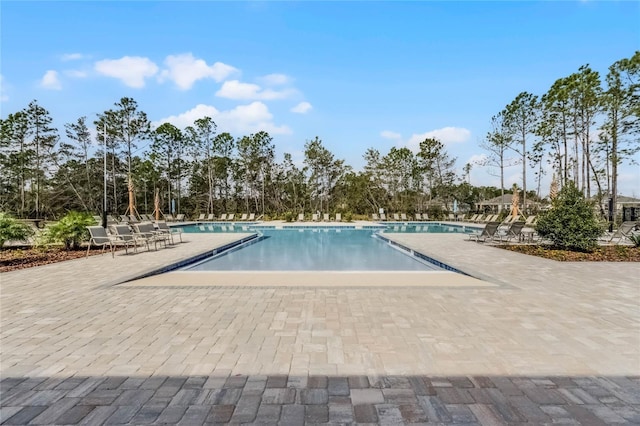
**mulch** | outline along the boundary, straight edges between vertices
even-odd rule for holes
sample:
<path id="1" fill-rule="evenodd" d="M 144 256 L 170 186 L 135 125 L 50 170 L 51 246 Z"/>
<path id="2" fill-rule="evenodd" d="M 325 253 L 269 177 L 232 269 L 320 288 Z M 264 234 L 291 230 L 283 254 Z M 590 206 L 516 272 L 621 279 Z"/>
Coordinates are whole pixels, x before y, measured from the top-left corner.
<path id="1" fill-rule="evenodd" d="M 499 248 L 558 261 L 603 262 L 640 262 L 640 247 L 635 247 L 619 245 L 611 246 L 602 246 L 590 253 L 562 250 L 551 246 L 531 245 L 500 245 Z"/>
<path id="2" fill-rule="evenodd" d="M 81 258 L 86 256 L 86 249 L 68 251 L 61 247 L 41 249 L 25 247 L 23 248 L 8 248 L 0 249 L 0 273 L 5 272 L 50 264 L 74 259 Z M 93 249 L 89 252 L 90 256 L 101 254 L 101 248 Z M 110 255 L 109 251 L 105 249 L 105 255 Z"/>

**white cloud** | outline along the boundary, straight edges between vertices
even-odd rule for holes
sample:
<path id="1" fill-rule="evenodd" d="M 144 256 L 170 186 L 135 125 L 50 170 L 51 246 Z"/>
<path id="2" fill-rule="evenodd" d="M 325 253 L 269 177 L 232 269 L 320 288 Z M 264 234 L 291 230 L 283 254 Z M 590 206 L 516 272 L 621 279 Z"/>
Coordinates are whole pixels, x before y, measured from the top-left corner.
<path id="1" fill-rule="evenodd" d="M 58 76 L 58 72 L 54 70 L 48 70 L 44 75 L 40 82 L 40 86 L 46 89 L 55 90 L 61 90 L 62 86 L 59 80 Z"/>
<path id="2" fill-rule="evenodd" d="M 308 102 L 301 102 L 289 110 L 292 112 L 301 114 L 305 114 L 312 109 L 312 105 Z"/>
<path id="3" fill-rule="evenodd" d="M 209 65 L 202 59 L 197 59 L 190 53 L 167 56 L 164 62 L 168 69 L 164 69 L 160 75 L 160 81 L 169 80 L 173 81 L 181 90 L 187 90 L 191 88 L 196 81 L 207 78 L 210 78 L 217 82 L 221 82 L 232 74 L 237 72 L 237 69 L 229 65 L 219 62 Z"/>
<path id="4" fill-rule="evenodd" d="M 269 86 L 284 85 L 290 83 L 291 79 L 287 75 L 281 74 L 270 74 L 259 78 L 259 81 L 265 85 Z"/>
<path id="5" fill-rule="evenodd" d="M 99 61 L 95 63 L 95 70 L 99 73 L 111 77 L 119 79 L 127 86 L 135 88 L 142 88 L 145 84 L 145 79 L 154 76 L 158 71 L 157 65 L 149 59 L 145 57 L 135 57 L 125 56 L 121 58 L 113 60 L 109 59 Z"/>
<path id="6" fill-rule="evenodd" d="M 396 132 L 385 130 L 380 133 L 381 138 L 396 140 L 401 139 L 401 134 Z"/>
<path id="7" fill-rule="evenodd" d="M 453 127 L 446 127 L 434 130 L 419 134 L 413 134 L 406 143 L 406 146 L 416 153 L 419 149 L 419 144 L 427 138 L 436 138 L 446 145 L 447 144 L 465 142 L 469 140 L 471 133 L 468 129 Z"/>
<path id="8" fill-rule="evenodd" d="M 63 61 L 67 61 L 78 60 L 84 58 L 84 55 L 83 55 L 79 53 L 71 53 L 69 54 L 64 54 L 61 56 L 61 60 Z"/>
<path id="9" fill-rule="evenodd" d="M 64 73 L 66 75 L 73 78 L 86 78 L 88 75 L 89 74 L 85 71 L 79 70 L 65 70 Z"/>
<path id="10" fill-rule="evenodd" d="M 7 94 L 6 93 L 8 86 L 4 78 L 0 73 L 0 102 L 5 102 L 9 100 L 9 98 Z"/>
<path id="11" fill-rule="evenodd" d="M 272 135 L 277 134 L 292 134 L 291 129 L 285 125 L 278 126 L 273 123 L 273 116 L 269 111 L 267 106 L 261 102 L 257 101 L 247 105 L 241 105 L 226 111 L 220 111 L 214 107 L 209 105 L 199 104 L 190 110 L 178 115 L 171 116 L 152 123 L 156 126 L 168 122 L 180 128 L 192 125 L 195 120 L 206 116 L 212 117 L 218 127 L 218 132 L 228 132 L 235 135 L 244 135 L 261 131 L 266 131 Z"/>
<path id="12" fill-rule="evenodd" d="M 236 80 L 225 81 L 220 89 L 216 92 L 216 96 L 236 100 L 265 100 L 284 99 L 296 93 L 296 91 L 292 89 L 284 89 L 280 91 L 269 89 L 262 89 L 259 85 L 248 83 L 243 83 Z"/>

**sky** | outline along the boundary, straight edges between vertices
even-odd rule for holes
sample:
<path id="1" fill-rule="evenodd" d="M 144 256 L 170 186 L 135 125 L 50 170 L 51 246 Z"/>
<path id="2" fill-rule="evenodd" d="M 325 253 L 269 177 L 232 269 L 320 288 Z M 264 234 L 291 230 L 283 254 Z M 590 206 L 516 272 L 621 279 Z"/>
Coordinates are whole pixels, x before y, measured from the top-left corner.
<path id="1" fill-rule="evenodd" d="M 2 1 L 0 8 L 0 110 L 2 118 L 27 106 L 34 99 L 50 112 L 62 136 L 64 125 L 86 115 L 90 122 L 125 96 L 133 98 L 155 125 L 168 121 L 183 129 L 199 117 L 212 116 L 219 129 L 238 137 L 263 130 L 272 136 L 279 159 L 288 151 L 297 163 L 302 163 L 305 142 L 320 137 L 325 147 L 359 171 L 364 166 L 363 153 L 370 147 L 385 154 L 393 147 L 409 147 L 415 151 L 425 137 L 435 137 L 444 142 L 460 173 L 464 164 L 475 161 L 486 152 L 479 146 L 490 128 L 491 119 L 524 90 L 542 96 L 557 79 L 571 74 L 587 63 L 604 78 L 610 65 L 640 49 L 640 1 L 492 2 L 392 2 L 376 1 L 274 2 L 152 1 L 137 2 L 79 1 L 64 2 Z M 621 194 L 640 196 L 640 173 L 635 166 L 622 166 L 619 184 Z M 495 171 L 474 164 L 470 177 L 472 185 L 500 185 Z M 507 168 L 505 187 L 521 182 L 521 167 Z M 544 177 L 542 195 L 548 194 L 550 176 Z M 535 188 L 533 177 L 527 179 L 528 189 Z"/>

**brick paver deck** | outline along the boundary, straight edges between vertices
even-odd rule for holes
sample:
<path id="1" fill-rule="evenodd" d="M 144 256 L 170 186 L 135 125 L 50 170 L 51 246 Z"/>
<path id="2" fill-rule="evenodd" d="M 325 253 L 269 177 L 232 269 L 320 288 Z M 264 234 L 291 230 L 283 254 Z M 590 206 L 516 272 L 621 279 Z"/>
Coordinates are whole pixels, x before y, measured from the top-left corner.
<path id="1" fill-rule="evenodd" d="M 640 424 L 640 266 L 633 263 L 562 263 L 525 256 L 466 241 L 461 235 L 395 234 L 392 239 L 494 284 L 486 287 L 460 287 L 445 285 L 405 286 L 390 275 L 388 286 L 355 287 L 339 282 L 310 286 L 247 285 L 243 286 L 189 286 L 188 278 L 167 287 L 118 286 L 113 284 L 237 239 L 240 234 L 187 234 L 183 245 L 134 255 L 98 256 L 0 275 L 0 375 L 0 421 L 4 424 L 203 424 L 235 423 L 282 424 L 418 423 L 435 424 Z M 327 279 L 344 280 L 342 276 L 327 275 Z"/>

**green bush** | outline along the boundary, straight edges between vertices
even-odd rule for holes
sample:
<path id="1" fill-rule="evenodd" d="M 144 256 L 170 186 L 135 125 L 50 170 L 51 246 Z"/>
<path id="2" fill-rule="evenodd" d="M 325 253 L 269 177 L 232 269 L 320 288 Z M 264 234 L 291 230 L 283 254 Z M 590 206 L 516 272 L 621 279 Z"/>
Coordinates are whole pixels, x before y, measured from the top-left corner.
<path id="1" fill-rule="evenodd" d="M 285 214 L 284 212 L 284 220 L 287 222 L 293 222 L 295 217 L 294 213 L 290 212 L 286 212 Z"/>
<path id="2" fill-rule="evenodd" d="M 560 191 L 550 210 L 540 215 L 535 228 L 539 235 L 552 241 L 556 247 L 573 251 L 592 252 L 597 246 L 597 239 L 605 232 L 600 226 L 595 216 L 592 204 L 585 199 L 581 191 L 576 188 L 574 182 L 570 182 Z"/>
<path id="3" fill-rule="evenodd" d="M 4 213 L 0 212 L 0 247 L 2 247 L 6 241 L 12 240 L 25 241 L 34 234 L 34 231 L 27 225 Z"/>
<path id="4" fill-rule="evenodd" d="M 74 250 L 79 248 L 82 242 L 89 239 L 89 234 L 86 226 L 95 226 L 95 221 L 92 216 L 86 213 L 74 212 L 70 212 L 56 223 L 52 225 L 43 233 L 42 240 L 43 244 L 59 243 L 63 243 L 66 250 Z"/>
<path id="5" fill-rule="evenodd" d="M 353 214 L 350 212 L 348 212 L 343 215 L 343 220 L 347 222 L 352 222 L 353 220 Z"/>

